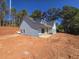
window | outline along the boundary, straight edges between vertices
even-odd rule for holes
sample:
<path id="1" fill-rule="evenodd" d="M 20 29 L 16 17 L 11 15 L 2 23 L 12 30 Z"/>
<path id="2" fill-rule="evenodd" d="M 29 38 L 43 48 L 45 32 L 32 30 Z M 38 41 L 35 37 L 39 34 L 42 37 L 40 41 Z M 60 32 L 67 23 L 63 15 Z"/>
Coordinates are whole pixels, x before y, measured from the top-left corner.
<path id="1" fill-rule="evenodd" d="M 42 33 L 46 32 L 45 31 L 42 27 L 41 32 Z"/>
<path id="2" fill-rule="evenodd" d="M 25 29 L 21 29 L 21 33 L 25 33 Z"/>

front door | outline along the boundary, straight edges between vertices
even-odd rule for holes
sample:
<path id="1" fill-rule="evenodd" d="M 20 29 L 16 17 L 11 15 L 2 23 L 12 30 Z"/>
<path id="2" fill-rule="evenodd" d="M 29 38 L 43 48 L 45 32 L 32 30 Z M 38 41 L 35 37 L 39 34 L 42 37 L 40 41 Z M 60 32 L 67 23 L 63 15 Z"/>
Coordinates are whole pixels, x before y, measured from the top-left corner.
<path id="1" fill-rule="evenodd" d="M 45 31 L 45 29 L 43 27 L 41 30 L 41 33 L 44 33 Z"/>

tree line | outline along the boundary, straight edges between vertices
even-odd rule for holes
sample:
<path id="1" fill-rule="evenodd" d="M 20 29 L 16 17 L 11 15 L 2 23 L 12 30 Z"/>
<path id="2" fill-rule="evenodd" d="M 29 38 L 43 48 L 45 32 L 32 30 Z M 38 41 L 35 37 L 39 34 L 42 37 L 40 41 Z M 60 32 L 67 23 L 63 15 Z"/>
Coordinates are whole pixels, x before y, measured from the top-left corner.
<path id="1" fill-rule="evenodd" d="M 62 18 L 62 21 L 60 25 L 57 25 L 57 30 L 59 30 L 59 31 L 73 34 L 79 34 L 79 9 L 71 6 L 64 6 L 60 9 L 61 8 L 51 8 L 44 12 L 43 13 L 40 9 L 39 11 L 38 9 L 33 11 L 31 15 L 28 15 L 28 11 L 27 13 L 26 9 L 20 10 L 22 11 L 17 12 L 16 8 L 12 8 L 11 11 L 11 16 L 12 20 L 8 21 L 4 20 L 5 16 L 9 14 L 9 9 L 8 9 L 6 4 L 5 1 L 6 0 L 2 0 L 1 2 L 0 0 L 0 26 L 20 26 L 21 23 L 23 19 L 23 17 L 27 15 L 33 18 L 34 18 L 35 21 L 40 20 L 42 19 L 40 18 L 47 18 L 49 22 L 50 22 L 54 23 L 52 22 L 59 18 Z"/>
<path id="2" fill-rule="evenodd" d="M 0 0 L 0 26 L 19 26 L 22 21 L 23 18 L 26 14 L 27 16 L 27 11 L 24 9 L 18 12 L 17 12 L 16 8 L 12 8 L 10 13 L 10 8 L 7 6 L 6 1 L 7 0 Z"/>

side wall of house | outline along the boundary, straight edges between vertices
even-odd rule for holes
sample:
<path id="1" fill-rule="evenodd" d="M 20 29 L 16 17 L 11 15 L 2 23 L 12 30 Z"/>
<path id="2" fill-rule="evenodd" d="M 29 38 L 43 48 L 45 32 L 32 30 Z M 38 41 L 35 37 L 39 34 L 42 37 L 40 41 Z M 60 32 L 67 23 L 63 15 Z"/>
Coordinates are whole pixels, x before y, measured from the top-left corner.
<path id="1" fill-rule="evenodd" d="M 36 36 L 38 36 L 40 32 L 39 28 L 38 30 L 34 29 L 29 25 L 28 24 L 27 22 L 23 21 L 20 26 L 20 30 L 22 33 L 23 34 L 31 35 Z"/>

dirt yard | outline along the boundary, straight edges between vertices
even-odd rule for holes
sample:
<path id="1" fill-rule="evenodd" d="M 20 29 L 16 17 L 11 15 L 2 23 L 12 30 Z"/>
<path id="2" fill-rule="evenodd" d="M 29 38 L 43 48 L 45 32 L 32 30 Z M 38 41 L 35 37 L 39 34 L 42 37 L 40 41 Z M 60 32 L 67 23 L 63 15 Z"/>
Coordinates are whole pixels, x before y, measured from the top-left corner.
<path id="1" fill-rule="evenodd" d="M 14 27 L 0 27 L 0 36 L 4 35 L 15 34 L 16 32 L 17 30 L 18 32 L 18 28 Z"/>
<path id="2" fill-rule="evenodd" d="M 54 35 L 50 36 L 52 37 L 46 38 L 42 38 L 34 37 L 26 35 L 26 36 L 24 35 L 16 34 L 17 28 L 10 28 L 6 27 L 4 28 L 0 28 L 0 59 L 79 59 L 79 36 L 76 36 L 68 34 L 62 33 L 58 33 Z"/>

